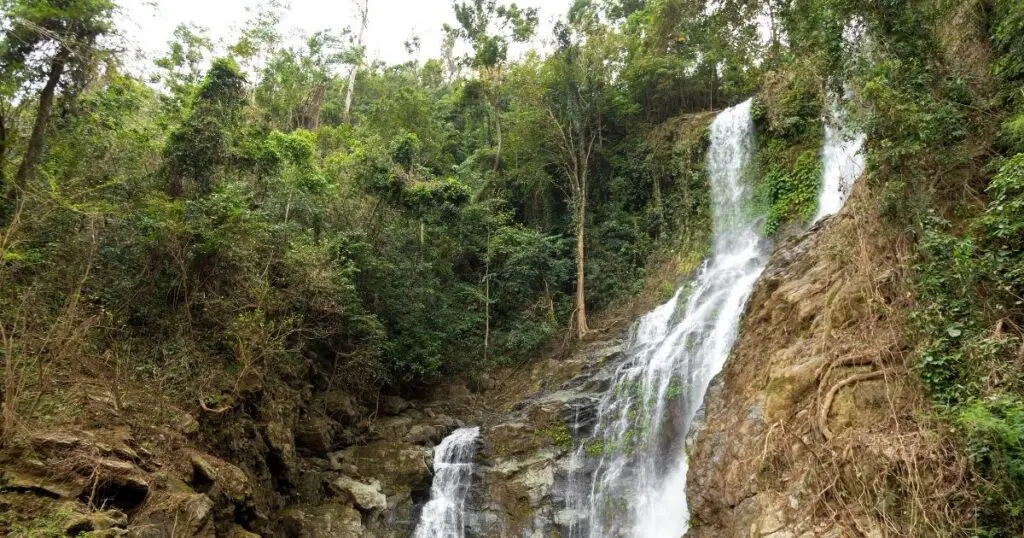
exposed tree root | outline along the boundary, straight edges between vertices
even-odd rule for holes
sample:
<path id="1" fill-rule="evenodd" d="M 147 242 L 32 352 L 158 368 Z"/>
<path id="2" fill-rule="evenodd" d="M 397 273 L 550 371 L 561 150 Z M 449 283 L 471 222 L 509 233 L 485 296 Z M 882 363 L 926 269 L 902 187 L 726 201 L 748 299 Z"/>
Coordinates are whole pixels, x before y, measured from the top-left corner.
<path id="1" fill-rule="evenodd" d="M 852 375 L 833 385 L 826 395 L 824 400 L 819 410 L 818 419 L 818 426 L 820 431 L 826 440 L 831 440 L 833 435 L 828 426 L 827 422 L 830 411 L 835 398 L 841 389 L 849 385 L 884 377 L 887 372 L 886 370 L 879 370 L 866 373 Z"/>
<path id="2" fill-rule="evenodd" d="M 819 383 L 827 379 L 830 373 L 837 368 L 874 366 L 878 367 L 878 363 L 874 357 L 862 355 L 859 356 L 840 358 L 829 362 L 821 367 L 818 372 L 816 377 Z"/>
<path id="3" fill-rule="evenodd" d="M 216 414 L 221 414 L 225 413 L 233 407 L 229 404 L 226 404 L 223 406 L 215 409 L 208 407 L 204 401 L 200 397 L 199 403 L 202 410 L 208 412 Z"/>

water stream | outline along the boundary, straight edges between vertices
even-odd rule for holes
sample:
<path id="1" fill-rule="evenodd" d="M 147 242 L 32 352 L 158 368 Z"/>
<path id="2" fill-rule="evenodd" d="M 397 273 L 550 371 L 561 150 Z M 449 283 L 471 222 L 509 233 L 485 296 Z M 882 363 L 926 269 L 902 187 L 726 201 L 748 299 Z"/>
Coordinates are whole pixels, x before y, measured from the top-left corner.
<path id="1" fill-rule="evenodd" d="M 671 299 L 642 318 L 635 327 L 626 346 L 626 359 L 616 368 L 611 388 L 601 398 L 591 433 L 583 440 L 579 408 L 571 432 L 578 442 L 570 457 L 563 521 L 571 538 L 679 538 L 688 530 L 686 437 L 712 380 L 724 366 L 735 340 L 744 307 L 768 261 L 769 244 L 762 236 L 763 216 L 756 211 L 750 165 L 755 149 L 750 100 L 722 112 L 712 124 L 707 170 L 710 183 L 714 234 L 711 255 L 692 282 L 680 288 Z M 465 533 L 465 503 L 471 482 L 479 428 L 463 428 L 453 433 L 435 449 L 432 492 L 414 535 L 418 538 L 462 538 Z M 844 125 L 842 110 L 836 105 L 825 125 L 823 186 L 816 221 L 840 211 L 852 185 L 864 169 L 864 135 L 853 133 Z"/>
<path id="2" fill-rule="evenodd" d="M 863 133 L 853 132 L 847 125 L 845 112 L 839 99 L 833 99 L 830 109 L 830 117 L 824 119 L 824 143 L 821 155 L 823 167 L 823 185 L 819 200 L 819 210 L 813 222 L 817 222 L 828 216 L 838 213 L 848 197 L 854 183 L 864 171 L 866 166 L 866 157 L 864 151 L 866 137 Z"/>
<path id="3" fill-rule="evenodd" d="M 721 113 L 712 124 L 707 166 L 711 186 L 714 229 L 713 251 L 694 281 L 680 289 L 671 300 L 640 319 L 627 345 L 627 358 L 615 373 L 615 381 L 599 405 L 597 424 L 590 439 L 579 443 L 573 460 L 597 459 L 586 480 L 570 479 L 566 503 L 568 511 L 576 514 L 568 530 L 572 538 L 680 538 L 687 529 L 685 437 L 713 377 L 721 371 L 735 340 L 743 308 L 767 262 L 768 248 L 760 234 L 763 227 L 762 216 L 754 213 L 752 181 L 747 170 L 754 152 L 754 131 L 750 100 Z"/>
<path id="4" fill-rule="evenodd" d="M 431 499 L 425 506 L 414 534 L 414 538 L 460 538 L 464 536 L 465 523 L 464 518 L 465 512 L 464 505 L 470 486 L 473 473 L 473 464 L 480 432 L 479 428 L 463 428 L 456 431 L 443 440 L 435 449 L 433 466 L 434 476 L 431 489 Z"/>

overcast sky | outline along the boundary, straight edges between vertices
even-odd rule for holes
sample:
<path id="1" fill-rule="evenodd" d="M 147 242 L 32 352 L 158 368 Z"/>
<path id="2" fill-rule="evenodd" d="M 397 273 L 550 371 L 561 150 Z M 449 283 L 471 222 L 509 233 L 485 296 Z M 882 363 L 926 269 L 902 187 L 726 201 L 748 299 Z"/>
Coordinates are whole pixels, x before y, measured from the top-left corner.
<path id="1" fill-rule="evenodd" d="M 119 25 L 127 35 L 131 46 L 149 58 L 164 51 L 175 27 L 182 23 L 194 23 L 206 28 L 215 40 L 235 35 L 241 25 L 252 13 L 246 10 L 259 4 L 258 0 L 119 0 L 122 7 Z M 370 0 L 370 23 L 366 38 L 368 60 L 378 59 L 390 63 L 401 63 L 410 60 L 403 43 L 415 35 L 420 37 L 422 44 L 420 59 L 438 56 L 441 42 L 441 25 L 446 22 L 454 24 L 452 0 Z M 325 29 L 339 30 L 347 26 L 356 27 L 355 12 L 351 0 L 290 0 L 291 7 L 282 24 L 282 31 L 287 35 L 300 31 L 306 34 Z M 553 19 L 567 11 L 570 0 L 516 0 L 521 7 L 540 7 L 541 26 L 538 30 L 538 38 L 549 39 Z"/>

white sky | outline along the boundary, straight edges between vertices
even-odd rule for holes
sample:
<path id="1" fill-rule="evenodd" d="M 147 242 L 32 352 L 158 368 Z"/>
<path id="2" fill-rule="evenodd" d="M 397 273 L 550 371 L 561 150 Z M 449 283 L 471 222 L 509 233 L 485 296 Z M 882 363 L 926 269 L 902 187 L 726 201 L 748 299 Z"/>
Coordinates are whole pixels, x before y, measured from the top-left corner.
<path id="1" fill-rule="evenodd" d="M 257 6 L 259 0 L 121 0 L 122 11 L 118 25 L 127 35 L 130 45 L 150 59 L 165 51 L 174 29 L 179 23 L 194 23 L 206 28 L 215 41 L 233 36 L 252 13 L 245 8 Z M 451 0 L 370 0 L 370 22 L 366 36 L 368 60 L 380 60 L 390 63 L 400 63 L 410 60 L 403 43 L 414 35 L 420 36 L 422 46 L 419 59 L 438 57 L 442 38 L 441 27 L 444 22 L 455 23 Z M 351 0 L 290 0 L 291 8 L 282 21 L 282 32 L 287 36 L 298 32 L 309 33 L 326 29 L 339 30 L 347 26 L 357 27 L 355 10 Z M 515 0 L 522 7 L 539 7 L 541 23 L 537 33 L 538 39 L 549 40 L 553 20 L 567 11 L 570 0 Z"/>

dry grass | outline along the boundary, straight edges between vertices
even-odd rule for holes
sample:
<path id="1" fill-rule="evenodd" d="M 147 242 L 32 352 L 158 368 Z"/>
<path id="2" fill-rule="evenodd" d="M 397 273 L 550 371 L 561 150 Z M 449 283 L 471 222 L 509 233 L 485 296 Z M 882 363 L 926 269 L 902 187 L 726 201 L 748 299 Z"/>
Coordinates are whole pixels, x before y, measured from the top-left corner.
<path id="1" fill-rule="evenodd" d="M 910 272 L 910 248 L 905 238 L 885 231 L 874 214 L 867 184 L 859 184 L 854 198 L 841 218 L 833 219 L 821 245 L 829 282 L 824 308 L 810 332 L 816 352 L 829 357 L 817 371 L 817 390 L 804 401 L 805 409 L 770 427 L 761 457 L 760 470 L 763 487 L 786 488 L 779 478 L 797 476 L 803 490 L 814 501 L 816 519 L 824 520 L 854 536 L 952 536 L 971 519 L 964 500 L 968 465 L 931 411 L 910 367 L 908 316 L 914 305 Z M 833 409 L 845 398 L 844 411 Z"/>

